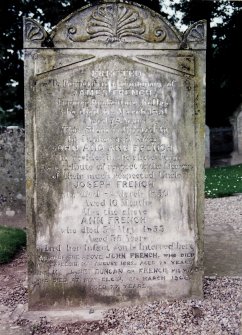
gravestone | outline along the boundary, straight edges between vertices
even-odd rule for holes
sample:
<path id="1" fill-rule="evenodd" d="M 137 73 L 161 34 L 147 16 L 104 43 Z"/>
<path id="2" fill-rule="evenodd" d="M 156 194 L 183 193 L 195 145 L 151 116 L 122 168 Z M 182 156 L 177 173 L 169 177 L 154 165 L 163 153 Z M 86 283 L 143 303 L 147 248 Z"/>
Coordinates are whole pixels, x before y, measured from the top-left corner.
<path id="1" fill-rule="evenodd" d="M 237 124 L 238 140 L 237 144 L 238 146 L 238 151 L 241 156 L 242 154 L 242 109 L 238 115 L 237 120 Z"/>
<path id="2" fill-rule="evenodd" d="M 26 18 L 24 24 L 26 125 L 27 215 L 29 230 L 29 308 L 34 310 L 78 307 L 95 311 L 98 307 L 122 305 L 172 297 L 202 296 L 202 250 L 204 159 L 204 100 L 206 29 L 204 21 L 192 25 L 183 36 L 161 16 L 148 8 L 130 3 L 107 2 L 78 10 L 59 23 L 49 36 L 36 21 Z"/>
<path id="3" fill-rule="evenodd" d="M 25 211 L 25 172 L 24 159 L 25 137 L 24 130 L 16 126 L 9 126 L 7 127 L 0 127 L 0 225 L 24 227 L 26 226 Z"/>
<path id="4" fill-rule="evenodd" d="M 205 167 L 208 168 L 210 167 L 210 130 L 208 126 L 206 124 L 205 129 Z"/>
<path id="5" fill-rule="evenodd" d="M 233 116 L 230 120 L 233 130 L 233 134 L 234 150 L 232 154 L 231 164 L 233 165 L 242 163 L 242 105 L 240 105 L 233 115 Z"/>
<path id="6" fill-rule="evenodd" d="M 225 166 L 231 165 L 230 164 L 231 158 L 231 154 L 233 150 L 233 132 L 232 127 L 221 127 L 217 128 L 210 128 L 210 162 L 212 167 Z"/>
<path id="7" fill-rule="evenodd" d="M 237 144 L 236 142 L 237 146 L 239 155 L 242 155 L 242 110 L 241 110 L 238 115 L 237 118 Z"/>

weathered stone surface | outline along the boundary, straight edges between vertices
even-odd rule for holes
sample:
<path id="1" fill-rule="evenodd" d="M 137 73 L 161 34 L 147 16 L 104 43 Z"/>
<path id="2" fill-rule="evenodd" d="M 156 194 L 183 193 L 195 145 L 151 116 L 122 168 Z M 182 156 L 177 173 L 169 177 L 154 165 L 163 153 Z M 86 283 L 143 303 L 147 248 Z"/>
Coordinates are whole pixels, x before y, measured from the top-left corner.
<path id="1" fill-rule="evenodd" d="M 206 168 L 210 167 L 210 130 L 208 126 L 205 126 L 205 166 Z"/>
<path id="2" fill-rule="evenodd" d="M 233 116 L 230 120 L 233 128 L 233 136 L 234 146 L 234 150 L 232 154 L 231 164 L 237 164 L 242 163 L 242 106 L 241 104 L 235 112 Z"/>
<path id="3" fill-rule="evenodd" d="M 13 220 L 19 225 L 25 225 L 25 179 L 24 156 L 24 130 L 17 127 L 0 127 L 0 225 L 4 225 L 6 224 L 10 225 Z"/>
<path id="4" fill-rule="evenodd" d="M 238 151 L 241 156 L 242 154 L 242 110 L 240 110 L 240 111 L 237 118 L 237 123 L 238 139 Z"/>
<path id="5" fill-rule="evenodd" d="M 31 39 L 31 34 L 25 34 L 26 83 L 27 181 L 27 208 L 29 227 L 29 281 L 31 309 L 77 307 L 89 307 L 125 304 L 167 297 L 181 297 L 201 294 L 202 258 L 204 136 L 204 100 L 205 24 L 200 22 L 191 27 L 183 37 L 163 18 L 147 8 L 117 2 L 88 7 L 76 12 L 61 22 L 50 36 L 46 37 L 39 25 L 41 35 L 37 41 Z"/>

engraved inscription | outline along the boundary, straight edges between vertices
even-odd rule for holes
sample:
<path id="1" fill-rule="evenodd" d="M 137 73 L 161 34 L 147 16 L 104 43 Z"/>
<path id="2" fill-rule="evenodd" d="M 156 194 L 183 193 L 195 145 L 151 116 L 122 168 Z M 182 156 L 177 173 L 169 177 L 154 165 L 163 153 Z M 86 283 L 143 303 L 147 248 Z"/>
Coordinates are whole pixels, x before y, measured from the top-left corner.
<path id="1" fill-rule="evenodd" d="M 89 291 L 109 295 L 115 290 L 119 291 L 118 295 L 122 296 L 134 288 L 146 290 L 163 282 L 189 281 L 190 273 L 195 257 L 193 236 L 189 234 L 188 220 L 193 210 L 193 199 L 186 198 L 194 185 L 194 172 L 193 163 L 190 153 L 194 150 L 192 135 L 188 144 L 176 140 L 182 137 L 187 124 L 193 119 L 191 114 L 184 115 L 185 103 L 182 99 L 186 79 L 160 71 L 155 73 L 153 68 L 127 61 L 122 57 L 107 58 L 100 63 L 94 62 L 70 73 L 68 79 L 61 73 L 51 80 L 39 80 L 38 89 L 44 96 L 49 93 L 48 86 L 54 93 L 54 98 L 51 103 L 52 116 L 45 120 L 54 134 L 55 142 L 38 137 L 43 147 L 47 146 L 48 150 L 39 153 L 38 180 L 41 180 L 39 193 L 52 183 L 54 189 L 60 184 L 63 190 L 59 202 L 55 225 L 51 228 L 51 234 L 59 237 L 60 243 L 54 246 L 50 239 L 39 236 L 37 240 L 39 259 L 39 276 L 35 279 L 38 285 L 43 285 L 41 273 L 47 264 L 48 270 L 44 279 L 46 285 L 54 280 L 59 283 L 75 283 L 87 286 Z M 39 207 L 39 218 L 41 222 L 42 211 L 52 200 L 50 191 Z M 185 196 L 180 205 L 174 207 L 174 202 L 179 202 L 181 191 Z M 61 117 L 62 122 L 54 126 L 56 117 Z M 40 120 L 42 106 L 40 104 L 37 116 Z"/>
<path id="2" fill-rule="evenodd" d="M 91 308 L 95 313 L 97 308 L 116 307 L 163 298 L 179 298 L 201 294 L 202 261 L 203 181 L 203 152 L 204 74 L 206 26 L 204 21 L 200 21 L 190 27 L 182 36 L 165 18 L 144 6 L 126 1 L 111 1 L 87 6 L 72 13 L 58 23 L 50 33 L 46 33 L 42 26 L 28 18 L 24 20 L 24 33 L 26 93 L 26 157 L 27 187 L 26 198 L 29 239 L 29 308 L 34 310 L 75 308 Z"/>

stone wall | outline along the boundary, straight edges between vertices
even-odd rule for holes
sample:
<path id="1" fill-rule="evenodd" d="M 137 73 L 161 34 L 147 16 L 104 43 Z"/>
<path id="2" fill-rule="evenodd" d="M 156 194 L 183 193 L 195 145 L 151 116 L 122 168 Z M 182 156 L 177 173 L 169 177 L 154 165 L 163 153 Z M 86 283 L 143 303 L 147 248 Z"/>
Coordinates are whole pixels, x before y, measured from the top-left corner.
<path id="1" fill-rule="evenodd" d="M 12 225 L 25 226 L 25 180 L 24 157 L 24 142 L 25 134 L 23 129 L 16 127 L 0 127 L 0 225 Z"/>

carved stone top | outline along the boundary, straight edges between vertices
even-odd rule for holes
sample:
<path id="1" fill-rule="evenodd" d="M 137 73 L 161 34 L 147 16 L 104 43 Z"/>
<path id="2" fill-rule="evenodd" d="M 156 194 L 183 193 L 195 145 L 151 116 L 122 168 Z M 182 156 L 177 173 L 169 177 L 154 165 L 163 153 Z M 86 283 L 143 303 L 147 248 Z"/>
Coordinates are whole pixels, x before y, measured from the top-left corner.
<path id="1" fill-rule="evenodd" d="M 120 42 L 125 41 L 125 38 L 130 37 L 144 39 L 145 28 L 144 21 L 138 12 L 132 9 L 119 4 L 112 4 L 110 5 L 105 5 L 97 7 L 93 12 L 90 17 L 87 24 L 87 32 L 91 39 L 100 39 L 105 38 L 107 43 Z M 75 37 L 71 40 L 75 41 Z"/>
<path id="2" fill-rule="evenodd" d="M 41 25 L 32 19 L 25 19 L 24 26 L 24 34 L 25 48 L 53 46 L 57 48 L 118 48 L 127 49 L 140 48 L 155 49 L 168 49 L 193 48 L 195 42 L 195 48 L 204 45 L 205 37 L 205 23 L 201 20 L 195 25 L 191 27 L 183 37 L 168 21 L 159 14 L 148 8 L 140 5 L 114 1 L 112 1 L 92 6 L 87 6 L 71 14 L 56 25 L 49 37 Z"/>
<path id="3" fill-rule="evenodd" d="M 189 48 L 189 45 L 199 45 L 200 48 L 206 48 L 206 41 L 207 37 L 206 32 L 206 22 L 203 20 L 197 22 L 190 27 L 188 29 L 185 33 L 183 39 L 182 43 L 185 48 Z"/>
<path id="4" fill-rule="evenodd" d="M 36 21 L 30 18 L 24 18 L 24 37 L 25 47 L 32 46 L 32 47 L 37 46 L 35 47 L 42 46 L 42 44 L 46 39 L 48 35 L 44 28 Z"/>

